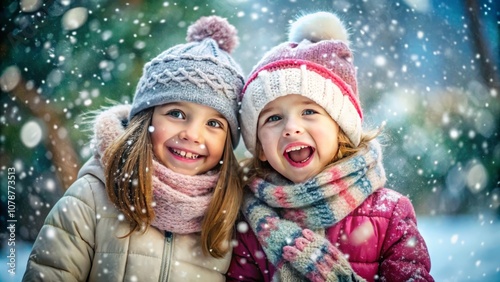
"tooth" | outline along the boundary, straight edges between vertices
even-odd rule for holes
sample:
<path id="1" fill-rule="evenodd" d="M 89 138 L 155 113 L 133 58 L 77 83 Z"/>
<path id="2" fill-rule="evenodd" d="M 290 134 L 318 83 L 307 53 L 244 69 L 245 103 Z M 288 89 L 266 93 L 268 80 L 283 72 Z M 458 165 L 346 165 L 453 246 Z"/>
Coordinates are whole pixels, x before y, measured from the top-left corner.
<path id="1" fill-rule="evenodd" d="M 193 153 L 190 152 L 186 153 L 186 158 L 192 158 L 192 154 Z"/>
<path id="2" fill-rule="evenodd" d="M 185 151 L 181 151 L 180 154 L 180 155 L 184 157 L 186 154 L 186 152 Z"/>
<path id="3" fill-rule="evenodd" d="M 301 150 L 302 149 L 307 148 L 307 146 L 297 146 L 295 147 L 290 148 L 285 152 L 289 153 L 288 152 Z"/>

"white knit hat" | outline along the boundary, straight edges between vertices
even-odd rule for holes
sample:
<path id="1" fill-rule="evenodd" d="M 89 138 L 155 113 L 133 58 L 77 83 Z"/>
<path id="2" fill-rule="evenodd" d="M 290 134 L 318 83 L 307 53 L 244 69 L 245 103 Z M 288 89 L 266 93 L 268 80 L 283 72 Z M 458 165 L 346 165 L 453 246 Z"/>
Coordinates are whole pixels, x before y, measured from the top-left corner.
<path id="1" fill-rule="evenodd" d="M 289 42 L 282 43 L 269 51 L 253 69 L 243 89 L 241 96 L 240 126 L 246 148 L 254 155 L 257 137 L 257 125 L 259 114 L 266 104 L 280 97 L 292 94 L 299 94 L 309 98 L 324 108 L 356 146 L 360 144 L 362 113 L 357 88 L 356 73 L 345 27 L 335 14 L 324 12 L 319 12 L 301 17 L 292 25 L 289 35 Z"/>

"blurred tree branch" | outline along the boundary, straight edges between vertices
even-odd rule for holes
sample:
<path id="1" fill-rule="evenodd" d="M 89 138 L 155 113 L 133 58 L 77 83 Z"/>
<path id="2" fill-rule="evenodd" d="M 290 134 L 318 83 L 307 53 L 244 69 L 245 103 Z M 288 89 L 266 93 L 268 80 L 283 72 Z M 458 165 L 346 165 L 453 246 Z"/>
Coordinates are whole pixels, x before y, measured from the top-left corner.
<path id="1" fill-rule="evenodd" d="M 47 149 L 51 154 L 51 161 L 55 168 L 55 173 L 62 184 L 64 191 L 76 180 L 78 171 L 80 167 L 80 160 L 78 155 L 73 147 L 68 133 L 61 134 L 60 129 L 67 130 L 62 127 L 63 123 L 63 116 L 54 108 L 44 102 L 34 88 L 28 90 L 25 79 L 20 79 L 19 83 L 10 92 L 18 101 L 19 105 L 27 107 L 31 111 L 33 115 L 41 120 L 45 123 L 47 131 L 45 142 Z"/>
<path id="2" fill-rule="evenodd" d="M 500 82 L 497 71 L 498 71 L 494 65 L 494 61 L 492 56 L 488 48 L 488 45 L 482 30 L 479 18 L 480 14 L 480 8 L 477 0 L 465 0 L 465 3 L 469 20 L 473 46 L 472 47 L 476 53 L 480 55 L 479 61 L 480 67 L 480 71 L 481 75 L 485 81 L 486 85 L 490 88 L 495 89 L 498 93 L 500 90 Z"/>

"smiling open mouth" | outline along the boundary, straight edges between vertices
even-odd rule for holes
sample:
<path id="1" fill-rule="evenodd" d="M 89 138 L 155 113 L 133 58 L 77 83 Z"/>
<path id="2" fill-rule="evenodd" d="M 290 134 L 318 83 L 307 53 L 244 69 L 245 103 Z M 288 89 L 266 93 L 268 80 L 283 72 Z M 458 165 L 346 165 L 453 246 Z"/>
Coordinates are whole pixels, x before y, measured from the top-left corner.
<path id="1" fill-rule="evenodd" d="M 169 151 L 178 156 L 189 159 L 196 159 L 200 157 L 200 155 L 185 151 L 172 148 L 169 148 Z"/>
<path id="2" fill-rule="evenodd" d="M 288 148 L 285 152 L 285 154 L 290 161 L 297 163 L 304 163 L 308 161 L 311 157 L 314 152 L 314 148 L 313 148 L 309 146 L 296 146 L 294 147 Z"/>

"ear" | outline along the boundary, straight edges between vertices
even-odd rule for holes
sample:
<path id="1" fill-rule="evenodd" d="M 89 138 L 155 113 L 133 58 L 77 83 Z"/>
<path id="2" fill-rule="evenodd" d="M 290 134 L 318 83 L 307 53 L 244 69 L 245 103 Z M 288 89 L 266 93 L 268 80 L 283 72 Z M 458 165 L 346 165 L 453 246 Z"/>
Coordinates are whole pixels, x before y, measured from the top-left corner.
<path id="1" fill-rule="evenodd" d="M 264 152 L 261 148 L 261 150 L 259 150 L 259 160 L 263 161 L 263 162 L 267 161 L 267 157 L 266 157 Z"/>

